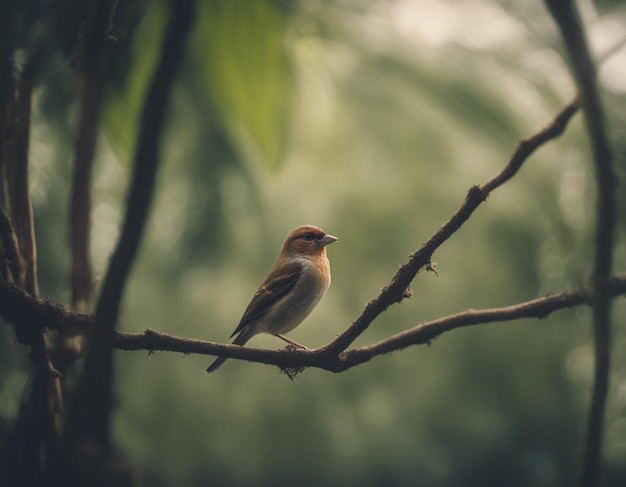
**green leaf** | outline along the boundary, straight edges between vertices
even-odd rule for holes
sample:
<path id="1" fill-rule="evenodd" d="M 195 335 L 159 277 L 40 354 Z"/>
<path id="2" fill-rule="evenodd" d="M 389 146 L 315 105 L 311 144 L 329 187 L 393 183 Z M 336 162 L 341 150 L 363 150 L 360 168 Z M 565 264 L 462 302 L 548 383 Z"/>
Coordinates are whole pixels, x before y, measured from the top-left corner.
<path id="1" fill-rule="evenodd" d="M 284 43 L 286 24 L 285 13 L 268 1 L 244 1 L 220 0 L 199 3 L 199 15 L 192 43 L 193 55 L 193 70 L 198 74 L 212 116 L 217 117 L 216 123 L 222 127 L 239 156 L 248 162 L 263 163 L 273 168 L 279 167 L 289 124 L 291 93 L 292 88 L 290 64 Z"/>

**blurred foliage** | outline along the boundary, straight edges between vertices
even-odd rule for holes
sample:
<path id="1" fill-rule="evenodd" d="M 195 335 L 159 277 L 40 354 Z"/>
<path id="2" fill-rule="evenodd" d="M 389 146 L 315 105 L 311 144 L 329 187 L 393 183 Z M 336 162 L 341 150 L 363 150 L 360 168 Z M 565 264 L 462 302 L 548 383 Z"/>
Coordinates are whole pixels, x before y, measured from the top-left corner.
<path id="1" fill-rule="evenodd" d="M 232 139 L 240 158 L 263 163 L 276 168 L 283 153 L 284 138 L 288 136 L 291 81 L 289 60 L 285 48 L 286 19 L 284 13 L 271 2 L 214 1 L 201 3 L 192 48 L 193 75 L 199 77 L 199 98 L 209 104 L 208 109 L 220 117 L 220 124 Z"/>
<path id="2" fill-rule="evenodd" d="M 278 167 L 283 155 L 283 148 L 288 132 L 291 80 L 289 60 L 285 48 L 286 14 L 269 1 L 249 2 L 223 1 L 200 2 L 193 37 L 190 42 L 187 81 L 193 91 L 194 103 L 201 103 L 204 114 L 228 136 L 239 158 L 250 164 L 255 163 Z M 155 63 L 168 11 L 167 4 L 157 2 L 148 9 L 144 18 L 138 19 L 136 13 L 122 14 L 124 31 L 132 35 L 130 44 L 117 48 L 118 60 L 114 65 L 118 79 L 116 89 L 107 106 L 106 127 L 109 137 L 121 160 L 129 160 L 135 140 L 141 103 Z"/>
<path id="3" fill-rule="evenodd" d="M 225 341 L 273 260 L 285 234 L 297 224 L 316 223 L 341 239 L 329 249 L 334 283 L 318 309 L 292 336 L 311 347 L 324 345 L 351 323 L 410 254 L 458 208 L 468 188 L 493 176 L 504 166 L 516 142 L 542 128 L 575 94 L 553 23 L 537 2 L 425 1 L 242 2 L 203 1 L 170 108 L 168 130 L 161 146 L 163 161 L 149 231 L 124 300 L 123 331 L 139 331 L 149 327 L 188 337 Z M 117 353 L 118 404 L 114 438 L 145 471 L 148 485 L 409 485 L 438 486 L 462 485 L 567 486 L 576 481 L 591 376 L 592 350 L 588 310 L 574 309 L 539 320 L 478 326 L 446 334 L 428 347 L 414 348 L 379 358 L 341 375 L 309 370 L 292 382 L 272 368 L 232 361 L 212 377 L 203 373 L 211 357 Z M 430 319 L 473 308 L 502 306 L 587 283 L 593 249 L 594 187 L 584 126 L 578 114 L 562 137 L 540 149 L 513 180 L 495 192 L 462 229 L 434 255 L 440 275 L 421 273 L 413 284 L 413 298 L 383 314 L 357 343 L 370 343 Z M 114 50 L 93 188 L 92 256 L 96 274 L 102 275 L 117 235 L 139 116 L 168 9 L 160 2 L 137 2 L 133 8 L 121 4 L 119 41 Z M 37 91 L 32 133 L 31 168 L 42 294 L 68 301 L 67 214 L 71 153 L 79 89 L 66 64 L 71 29 L 41 20 L 51 36 Z M 626 485 L 626 361 L 623 299 L 615 302 L 615 364 L 606 426 L 607 485 Z M 624 46 L 598 69 L 620 176 L 621 215 L 615 269 L 625 269 L 626 97 Z M 6 326 L 0 344 L 0 416 L 12 418 L 25 380 L 24 359 L 10 342 Z M 591 3 L 582 2 L 592 44 L 600 55 L 626 36 L 623 6 L 605 1 L 600 17 Z M 270 337 L 258 337 L 249 345 L 276 349 L 282 345 Z"/>

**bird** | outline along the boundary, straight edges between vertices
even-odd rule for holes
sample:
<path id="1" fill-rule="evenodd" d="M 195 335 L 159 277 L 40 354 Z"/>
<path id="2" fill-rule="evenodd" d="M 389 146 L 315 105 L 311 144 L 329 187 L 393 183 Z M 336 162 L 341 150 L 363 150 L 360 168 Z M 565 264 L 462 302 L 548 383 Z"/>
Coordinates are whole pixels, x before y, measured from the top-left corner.
<path id="1" fill-rule="evenodd" d="M 294 347 L 301 349 L 307 348 L 282 335 L 296 328 L 315 308 L 331 284 L 330 264 L 327 256 L 326 247 L 339 239 L 335 236 L 327 234 L 319 227 L 312 225 L 302 225 L 294 229 L 286 236 L 275 264 L 252 298 L 235 330 L 229 338 L 236 336 L 232 344 L 243 345 L 257 334 L 266 333 L 276 336 Z M 214 372 L 226 361 L 226 357 L 218 357 L 207 369 L 208 374 Z"/>

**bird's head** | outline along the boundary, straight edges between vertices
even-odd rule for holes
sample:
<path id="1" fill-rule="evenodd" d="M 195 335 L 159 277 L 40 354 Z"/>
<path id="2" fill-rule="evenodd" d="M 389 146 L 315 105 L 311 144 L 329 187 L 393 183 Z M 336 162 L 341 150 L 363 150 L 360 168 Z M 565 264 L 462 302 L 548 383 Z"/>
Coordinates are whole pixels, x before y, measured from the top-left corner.
<path id="1" fill-rule="evenodd" d="M 326 246 L 338 240 L 336 237 L 327 234 L 319 227 L 311 225 L 304 225 L 296 228 L 287 235 L 282 247 L 281 254 L 286 255 L 315 256 L 324 256 L 326 251 Z"/>

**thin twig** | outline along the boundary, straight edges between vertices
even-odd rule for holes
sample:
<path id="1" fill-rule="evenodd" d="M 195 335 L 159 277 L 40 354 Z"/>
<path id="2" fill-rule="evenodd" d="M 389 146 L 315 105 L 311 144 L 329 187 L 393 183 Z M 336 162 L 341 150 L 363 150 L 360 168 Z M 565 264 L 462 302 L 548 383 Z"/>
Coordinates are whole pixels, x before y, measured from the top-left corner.
<path id="1" fill-rule="evenodd" d="M 529 301 L 506 307 L 481 310 L 470 310 L 431 321 L 402 332 L 374 344 L 346 351 L 343 355 L 343 362 L 348 364 L 352 367 L 379 355 L 402 349 L 413 345 L 428 344 L 434 339 L 445 332 L 458 328 L 474 325 L 508 321 L 526 318 L 544 318 L 555 311 L 591 303 L 591 293 L 586 289 L 573 289 L 556 294 L 551 294 Z M 609 293 L 612 298 L 626 293 L 626 273 L 612 279 Z"/>
<path id="2" fill-rule="evenodd" d="M 11 280 L 14 282 L 18 282 L 20 271 L 20 259 L 17 240 L 13 227 L 9 218 L 4 211 L 0 207 L 0 236 L 4 249 L 5 257 L 8 261 L 7 268 L 11 275 Z M 8 280 L 9 276 L 4 276 Z"/>
<path id="3" fill-rule="evenodd" d="M 595 169 L 598 200 L 596 209 L 597 229 L 596 227 L 594 265 L 591 281 L 592 308 L 595 351 L 594 384 L 588 418 L 584 457 L 580 483 L 581 487 L 591 487 L 600 485 L 602 474 L 602 447 L 605 411 L 609 387 L 611 335 L 611 302 L 608 290 L 608 284 L 612 267 L 616 212 L 616 179 L 612 165 L 612 155 L 605 127 L 605 120 L 600 99 L 596 85 L 595 67 L 588 48 L 579 14 L 573 1 L 569 0 L 545 0 L 560 30 L 569 55 L 571 68 L 578 87 L 580 99 L 591 144 Z"/>
<path id="4" fill-rule="evenodd" d="M 374 320 L 391 305 L 400 301 L 405 297 L 408 287 L 419 271 L 430 263 L 433 253 L 465 223 L 482 202 L 486 200 L 490 193 L 510 179 L 517 173 L 521 166 L 536 149 L 546 142 L 560 135 L 578 108 L 578 100 L 573 100 L 542 130 L 518 143 L 508 163 L 501 172 L 481 186 L 475 186 L 470 189 L 463 203 L 454 215 L 445 223 L 415 252 L 410 256 L 408 261 L 398 269 L 395 275 L 376 298 L 369 302 L 358 319 L 329 346 L 328 352 L 338 355 L 342 352 L 361 335 Z"/>
<path id="5" fill-rule="evenodd" d="M 34 85 L 36 64 L 35 58 L 32 54 L 26 62 L 19 81 L 16 110 L 15 158 L 13 162 L 13 177 L 11 190 L 11 218 L 17 238 L 22 268 L 20 283 L 28 292 L 34 295 L 38 295 L 36 247 L 33 218 L 32 206 L 29 194 L 28 163 L 32 93 Z"/>

